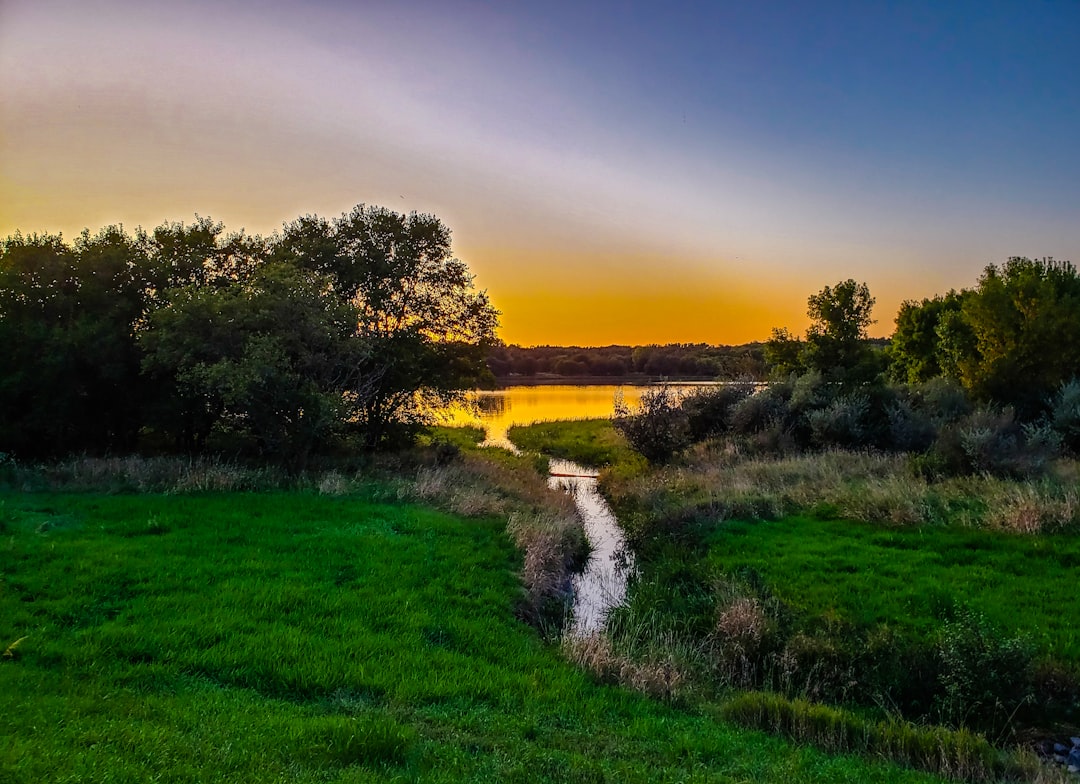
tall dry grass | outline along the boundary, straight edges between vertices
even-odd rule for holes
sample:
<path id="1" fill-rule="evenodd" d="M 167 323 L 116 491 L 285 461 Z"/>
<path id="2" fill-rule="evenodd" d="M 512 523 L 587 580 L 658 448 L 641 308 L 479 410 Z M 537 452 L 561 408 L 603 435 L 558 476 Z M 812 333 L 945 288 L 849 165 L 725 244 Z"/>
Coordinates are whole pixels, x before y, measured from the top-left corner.
<path id="1" fill-rule="evenodd" d="M 1027 533 L 1054 532 L 1080 525 L 1080 501 L 1074 461 L 1060 461 L 1056 470 L 1039 479 L 1023 480 L 981 475 L 932 480 L 916 472 L 907 456 L 849 451 L 835 451 L 772 458 L 742 455 L 738 450 L 711 445 L 698 446 L 681 465 L 634 476 L 608 474 L 601 478 L 602 487 L 617 509 L 661 525 L 697 519 L 719 520 L 732 519 L 770 520 L 807 510 L 823 510 L 840 517 L 879 524 L 900 526 L 947 522 Z"/>
<path id="2" fill-rule="evenodd" d="M 145 457 L 141 456 L 107 457 L 76 456 L 56 463 L 37 465 L 6 463 L 0 476 L 5 485 L 22 490 L 55 490 L 144 493 L 175 493 L 243 491 L 273 489 L 295 486 L 298 480 L 275 468 L 246 466 L 218 457 L 179 457 L 173 456 Z"/>

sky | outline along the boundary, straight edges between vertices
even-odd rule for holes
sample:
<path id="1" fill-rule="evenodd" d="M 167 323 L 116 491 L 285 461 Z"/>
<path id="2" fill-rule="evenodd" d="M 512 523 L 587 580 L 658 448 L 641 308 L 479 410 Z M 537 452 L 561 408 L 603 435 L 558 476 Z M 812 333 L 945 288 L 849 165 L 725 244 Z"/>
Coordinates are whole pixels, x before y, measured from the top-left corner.
<path id="1" fill-rule="evenodd" d="M 250 0 L 0 0 L 0 234 L 62 232 L 67 238 L 117 222 L 131 228 L 209 215 L 233 230 L 269 235 L 302 214 L 336 216 L 360 203 L 435 214 L 453 231 L 454 249 L 502 313 L 501 337 L 508 343 L 597 345 L 681 342 L 738 343 L 768 338 L 772 327 L 806 328 L 806 297 L 847 277 L 866 282 L 877 301 L 872 335 L 890 335 L 899 303 L 974 285 L 985 266 L 1017 255 L 1080 260 L 1080 4 L 1076 0 L 852 2 L 625 2 Z"/>

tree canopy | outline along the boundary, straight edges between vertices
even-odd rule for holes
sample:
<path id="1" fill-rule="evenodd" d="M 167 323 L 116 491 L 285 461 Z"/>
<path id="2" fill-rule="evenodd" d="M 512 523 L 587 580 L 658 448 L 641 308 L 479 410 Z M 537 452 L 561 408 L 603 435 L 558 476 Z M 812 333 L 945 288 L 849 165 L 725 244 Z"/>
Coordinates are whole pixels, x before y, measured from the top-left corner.
<path id="1" fill-rule="evenodd" d="M 186 450 L 203 449 L 213 434 L 241 436 L 263 453 L 297 467 L 335 436 L 355 435 L 370 448 L 424 420 L 426 401 L 446 401 L 488 374 L 484 356 L 495 342 L 498 314 L 483 291 L 477 291 L 466 265 L 451 255 L 450 231 L 434 216 L 361 206 L 333 220 L 308 215 L 286 225 L 282 233 L 267 238 L 225 233 L 223 225 L 199 216 L 193 224 L 170 223 L 132 235 L 115 225 L 70 244 L 56 236 L 9 237 L 0 247 L 0 424 L 0 450 L 36 456 L 133 448 L 140 435 L 159 433 Z"/>
<path id="2" fill-rule="evenodd" d="M 917 302 L 905 303 L 897 318 L 897 326 L 890 351 L 893 377 L 918 381 L 939 374 L 959 380 L 977 399 L 1012 405 L 1028 416 L 1043 410 L 1059 386 L 1080 374 L 1080 279 L 1073 264 L 1048 258 L 1037 260 L 1014 256 L 1001 265 L 987 265 L 975 288 Z"/>
<path id="3" fill-rule="evenodd" d="M 877 354 L 869 344 L 868 327 L 874 323 L 871 314 L 875 302 L 866 284 L 848 278 L 809 297 L 807 313 L 811 320 L 804 340 L 792 335 L 786 328 L 775 328 L 766 346 L 765 357 L 775 375 L 783 376 L 810 371 L 818 372 L 826 379 L 846 385 L 857 385 L 873 379 L 881 370 Z"/>

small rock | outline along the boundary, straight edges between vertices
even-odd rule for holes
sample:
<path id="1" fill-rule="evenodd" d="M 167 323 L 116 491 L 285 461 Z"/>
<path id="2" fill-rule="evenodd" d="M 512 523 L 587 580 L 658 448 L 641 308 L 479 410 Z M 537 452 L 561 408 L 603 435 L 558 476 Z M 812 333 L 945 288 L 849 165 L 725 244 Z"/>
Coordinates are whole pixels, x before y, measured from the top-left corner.
<path id="1" fill-rule="evenodd" d="M 1061 764 L 1065 764 L 1066 760 L 1065 756 L 1061 754 L 1055 754 L 1051 756 L 1055 763 Z"/>
<path id="2" fill-rule="evenodd" d="M 1080 767 L 1079 767 L 1075 765 L 1071 765 L 1067 767 L 1067 771 L 1074 774 L 1076 773 L 1080 773 Z"/>
<path id="3" fill-rule="evenodd" d="M 1055 753 L 1061 754 L 1065 754 L 1069 751 L 1068 747 L 1067 747 L 1060 743 L 1054 743 L 1053 749 Z"/>
<path id="4" fill-rule="evenodd" d="M 1080 747 L 1080 737 L 1075 737 L 1075 736 L 1070 738 L 1071 741 L 1074 747 Z"/>

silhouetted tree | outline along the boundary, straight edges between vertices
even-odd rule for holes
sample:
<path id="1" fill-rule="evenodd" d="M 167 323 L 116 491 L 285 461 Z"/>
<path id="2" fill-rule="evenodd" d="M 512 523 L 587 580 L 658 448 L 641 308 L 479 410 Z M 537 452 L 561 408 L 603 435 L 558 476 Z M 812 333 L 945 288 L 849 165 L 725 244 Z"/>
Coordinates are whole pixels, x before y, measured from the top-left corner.
<path id="1" fill-rule="evenodd" d="M 272 257 L 329 277 L 332 294 L 355 307 L 358 315 L 357 335 L 366 349 L 359 354 L 353 376 L 361 385 L 346 399 L 352 404 L 352 415 L 370 447 L 393 435 L 393 431 L 421 421 L 427 404 L 447 402 L 488 375 L 485 359 L 489 347 L 495 344 L 498 315 L 484 292 L 475 290 L 467 265 L 452 256 L 450 231 L 435 216 L 416 213 L 403 215 L 384 208 L 359 206 L 332 221 L 308 215 L 287 226 L 272 248 Z"/>
<path id="2" fill-rule="evenodd" d="M 766 344 L 766 356 L 774 370 L 774 375 L 817 371 L 827 380 L 846 386 L 863 384 L 874 379 L 881 370 L 880 360 L 868 341 L 867 331 L 872 322 L 871 313 L 875 302 L 866 284 L 848 279 L 808 297 L 808 314 L 812 322 L 803 341 L 795 337 L 786 329 L 774 329 L 772 337 Z"/>

